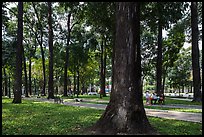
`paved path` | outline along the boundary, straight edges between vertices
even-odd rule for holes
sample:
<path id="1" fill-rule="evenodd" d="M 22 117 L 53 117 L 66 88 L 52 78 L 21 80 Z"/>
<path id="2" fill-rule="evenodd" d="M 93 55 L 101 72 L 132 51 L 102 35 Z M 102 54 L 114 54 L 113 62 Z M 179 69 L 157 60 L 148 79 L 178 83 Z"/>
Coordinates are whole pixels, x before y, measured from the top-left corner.
<path id="1" fill-rule="evenodd" d="M 157 105 L 152 105 L 155 106 L 163 107 L 172 108 L 187 108 L 191 109 L 189 108 L 194 109 L 198 109 L 202 111 L 202 106 L 198 105 L 189 105 L 179 104 L 175 104 L 161 105 L 155 104 Z M 107 103 L 110 101 L 104 100 L 90 99 L 82 99 L 86 102 L 94 102 L 103 103 Z"/>
<path id="2" fill-rule="evenodd" d="M 190 101 L 194 100 L 193 99 L 185 98 L 175 98 L 171 97 L 171 99 L 176 100 L 177 100 Z"/>
<path id="3" fill-rule="evenodd" d="M 171 119 L 182 120 L 186 121 L 202 123 L 202 113 L 197 113 L 181 112 L 165 110 L 151 109 L 145 108 L 145 113 L 146 111 L 147 116 L 151 116 L 164 118 Z M 105 109 L 107 105 L 105 104 L 96 104 L 80 102 L 73 102 L 68 101 L 70 102 L 64 102 L 64 105 L 76 106 L 81 107 L 87 107 L 96 109 L 100 109 L 105 110 Z M 54 103 L 54 100 L 52 99 L 46 100 L 48 99 L 42 98 L 25 98 L 23 99 L 36 100 L 48 102 Z M 201 108 L 199 109 L 202 109 L 202 106 L 200 106 Z M 174 106 L 172 105 L 170 106 L 172 107 Z M 194 108 L 196 106 L 195 104 Z M 171 105 L 167 105 L 169 106 Z M 191 105 L 190 107 L 192 107 Z"/>

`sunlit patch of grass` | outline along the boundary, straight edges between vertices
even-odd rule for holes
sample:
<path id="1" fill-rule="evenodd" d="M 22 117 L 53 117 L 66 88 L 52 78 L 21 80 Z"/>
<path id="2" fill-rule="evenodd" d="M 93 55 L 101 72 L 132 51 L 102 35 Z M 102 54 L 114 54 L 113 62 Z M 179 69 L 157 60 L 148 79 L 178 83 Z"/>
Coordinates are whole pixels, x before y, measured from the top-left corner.
<path id="1" fill-rule="evenodd" d="M 198 113 L 202 113 L 202 109 L 198 109 L 184 108 L 173 108 L 158 106 L 144 106 L 145 108 L 154 109 L 167 110 L 176 111 L 181 112 L 185 112 Z"/>
<path id="2" fill-rule="evenodd" d="M 198 113 L 202 113 L 202 109 L 198 109 L 184 108 L 172 108 L 160 106 L 153 106 L 155 105 L 151 106 L 145 106 L 147 105 L 143 106 L 146 108 L 153 109 L 168 110 L 176 111 L 181 112 L 185 112 Z M 86 103 L 97 104 L 102 104 L 106 105 L 109 103 L 105 102 L 101 102 L 89 101 L 87 101 L 82 103 Z"/>
<path id="3" fill-rule="evenodd" d="M 168 135 L 202 135 L 202 124 L 200 123 L 189 122 L 177 120 L 170 119 L 166 119 L 154 117 L 148 116 L 149 120 L 152 126 L 158 130 L 161 134 Z"/>
<path id="4" fill-rule="evenodd" d="M 99 118 L 95 116 L 97 115 L 101 115 L 102 111 L 103 110 L 97 110 L 93 109 L 83 108 L 68 106 L 58 104 L 48 103 L 41 103 L 34 101 L 27 100 L 23 100 L 23 104 L 11 104 L 12 100 L 10 99 L 3 99 L 3 105 L 2 103 L 3 108 L 2 115 L 2 134 L 5 135 L 22 135 L 20 134 L 27 135 L 48 135 L 53 134 L 51 135 L 76 134 L 81 134 L 83 126 L 84 127 L 85 127 L 89 126 L 95 122 Z"/>
<path id="5" fill-rule="evenodd" d="M 165 104 L 179 104 L 192 105 L 202 105 L 202 102 L 194 102 L 182 100 L 176 100 L 170 97 L 166 97 L 165 100 Z"/>
<path id="6" fill-rule="evenodd" d="M 47 103 L 45 102 L 41 103 L 37 101 L 26 100 L 22 100 L 22 104 L 15 104 L 11 103 L 13 99 L 2 99 L 2 135 L 80 135 L 85 134 L 83 130 L 95 123 L 100 117 L 104 110 L 93 109 L 61 105 L 62 104 Z M 161 134 L 172 135 L 202 135 L 202 124 L 198 123 L 189 122 L 174 120 L 152 117 L 148 117 L 149 120 L 152 126 L 156 128 Z"/>

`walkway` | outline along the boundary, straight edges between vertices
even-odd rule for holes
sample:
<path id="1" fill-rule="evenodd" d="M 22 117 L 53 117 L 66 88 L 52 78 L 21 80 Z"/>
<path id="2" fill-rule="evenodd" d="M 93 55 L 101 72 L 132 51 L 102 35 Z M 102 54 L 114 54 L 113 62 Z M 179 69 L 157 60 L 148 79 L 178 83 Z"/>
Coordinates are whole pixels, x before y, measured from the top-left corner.
<path id="1" fill-rule="evenodd" d="M 202 113 L 196 113 L 182 112 L 172 111 L 166 110 L 152 109 L 145 108 L 145 109 L 147 116 L 161 117 L 162 118 L 173 119 L 186 121 L 202 123 Z M 105 110 L 105 109 L 107 105 L 105 104 L 97 104 L 81 102 L 66 101 L 66 103 L 64 100 L 64 105 L 76 106 L 81 107 L 87 107 L 96 109 L 100 109 Z M 35 100 L 49 102 L 54 103 L 54 100 L 52 99 L 46 100 L 48 99 L 42 98 L 22 98 L 24 99 Z M 196 106 L 198 109 L 202 109 L 202 106 L 192 105 L 194 106 L 190 105 L 192 106 L 188 106 L 188 108 L 191 107 L 191 108 Z M 172 107 L 176 107 L 176 105 L 165 105 L 163 106 Z M 177 105 L 177 107 L 184 107 L 184 105 Z M 84 99 L 83 101 L 85 101 Z M 185 107 L 187 107 L 186 105 Z"/>

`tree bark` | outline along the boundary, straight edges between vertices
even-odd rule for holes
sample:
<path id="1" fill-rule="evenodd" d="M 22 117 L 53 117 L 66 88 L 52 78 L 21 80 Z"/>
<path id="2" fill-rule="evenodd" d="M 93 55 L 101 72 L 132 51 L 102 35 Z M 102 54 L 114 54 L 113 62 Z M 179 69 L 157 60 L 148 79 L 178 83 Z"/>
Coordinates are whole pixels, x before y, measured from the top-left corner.
<path id="1" fill-rule="evenodd" d="M 25 97 L 29 97 L 28 94 L 28 88 L 27 75 L 26 64 L 26 60 L 24 51 L 24 47 L 23 49 L 23 60 L 24 68 L 24 72 L 25 78 L 24 76 L 25 86 Z"/>
<path id="2" fill-rule="evenodd" d="M 156 81 L 157 79 L 156 86 L 156 93 L 159 95 L 163 94 L 162 93 L 162 29 L 161 20 L 159 17 L 158 28 L 158 45 L 157 54 L 157 58 L 156 73 Z"/>
<path id="3" fill-rule="evenodd" d="M 16 48 L 17 46 L 16 53 L 16 63 L 15 80 L 15 85 L 14 94 L 14 98 L 12 102 L 13 103 L 21 103 L 22 101 L 21 102 L 22 82 L 22 60 L 23 44 L 23 2 L 18 2 L 18 25 L 17 40 L 17 44 Z"/>
<path id="4" fill-rule="evenodd" d="M 74 84 L 73 82 L 74 85 L 73 90 L 74 96 L 76 93 L 76 68 L 74 71 Z"/>
<path id="5" fill-rule="evenodd" d="M 105 58 L 106 60 L 105 55 L 105 41 L 102 37 L 101 51 L 101 71 L 100 76 L 101 86 L 100 97 L 103 97 L 101 96 L 106 97 L 105 88 L 105 72 L 106 68 L 105 70 L 106 65 L 105 62 L 106 64 Z"/>
<path id="6" fill-rule="evenodd" d="M 9 79 L 8 86 L 9 88 L 8 93 L 8 97 L 11 98 L 11 84 L 9 83 L 11 83 L 10 79 L 10 75 L 9 74 L 8 81 Z"/>
<path id="7" fill-rule="evenodd" d="M 4 80 L 5 80 L 4 84 L 5 90 L 5 94 L 3 95 L 8 96 L 8 90 L 7 86 L 8 88 L 7 80 L 7 76 L 5 67 L 3 67 L 4 75 Z M 2 92 L 3 92 L 3 91 L 2 90 Z"/>
<path id="8" fill-rule="evenodd" d="M 51 2 L 48 2 L 48 22 L 49 38 L 49 74 L 48 89 L 48 99 L 50 98 L 54 99 L 54 93 L 53 78 L 53 37 L 52 22 L 52 7 Z"/>
<path id="9" fill-rule="evenodd" d="M 91 129 L 91 133 L 96 134 L 151 134 L 155 133 L 148 120 L 144 109 L 142 96 L 141 73 L 141 66 L 140 43 L 140 25 L 139 13 L 140 15 L 139 7 L 139 3 L 129 2 L 117 2 L 116 19 L 116 39 L 114 55 L 113 72 L 113 82 L 112 89 L 110 97 L 110 101 L 103 114 L 97 122 Z"/>
<path id="10" fill-rule="evenodd" d="M 71 32 L 70 28 L 70 24 L 71 14 L 68 14 L 67 27 L 68 32 L 67 36 L 67 40 L 66 53 L 65 63 L 64 70 L 64 95 L 62 96 L 68 96 L 67 93 L 67 77 L 68 79 L 67 73 L 69 58 L 69 48 L 70 34 L 70 30 Z"/>
<path id="11" fill-rule="evenodd" d="M 191 16 L 192 38 L 192 60 L 193 76 L 193 95 L 194 93 L 193 101 L 200 102 L 202 102 L 201 87 L 200 69 L 199 60 L 199 55 L 198 38 L 198 33 L 199 35 L 198 28 L 198 19 L 197 6 L 197 2 L 191 2 Z"/>
<path id="12" fill-rule="evenodd" d="M 77 99 L 79 94 L 80 94 L 79 81 L 79 67 L 77 70 Z"/>
<path id="13" fill-rule="evenodd" d="M 31 54 L 30 52 L 29 65 L 29 89 L 30 97 L 32 94 L 32 87 L 31 74 Z"/>

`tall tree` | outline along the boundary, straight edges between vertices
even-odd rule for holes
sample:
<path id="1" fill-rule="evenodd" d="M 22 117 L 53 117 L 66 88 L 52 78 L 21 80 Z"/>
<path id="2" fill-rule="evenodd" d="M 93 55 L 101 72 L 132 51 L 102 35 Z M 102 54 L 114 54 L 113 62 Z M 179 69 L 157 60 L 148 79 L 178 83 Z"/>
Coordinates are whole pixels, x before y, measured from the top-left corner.
<path id="1" fill-rule="evenodd" d="M 162 19 L 160 15 L 162 14 L 160 13 L 161 11 L 160 7 L 162 6 L 158 5 L 157 14 L 158 12 L 158 44 L 157 53 L 157 57 L 156 72 L 156 81 L 157 79 L 156 86 L 156 93 L 160 95 L 162 93 L 161 89 L 162 91 Z"/>
<path id="2" fill-rule="evenodd" d="M 68 14 L 67 25 L 67 31 L 68 29 L 67 38 L 66 53 L 65 61 L 64 72 L 64 94 L 62 95 L 67 96 L 67 73 L 69 58 L 69 48 L 70 34 L 71 30 L 70 27 L 71 13 Z"/>
<path id="3" fill-rule="evenodd" d="M 116 4 L 116 38 L 114 47 L 113 51 L 114 55 L 113 68 L 113 78 L 112 89 L 110 97 L 110 101 L 105 111 L 95 125 L 91 128 L 93 133 L 98 134 L 154 134 L 155 130 L 151 126 L 148 120 L 144 109 L 142 96 L 141 75 L 141 66 L 140 43 L 140 17 L 139 19 L 140 12 L 139 7 L 140 9 L 139 3 L 129 2 L 120 2 Z"/>
<path id="4" fill-rule="evenodd" d="M 48 99 L 50 98 L 54 98 L 54 93 L 53 78 L 53 37 L 52 22 L 52 6 L 51 2 L 48 2 L 48 22 L 49 38 L 49 74 L 48 89 Z"/>
<path id="5" fill-rule="evenodd" d="M 22 60 L 23 44 L 23 2 L 18 2 L 18 28 L 17 37 L 16 54 L 16 63 L 15 80 L 15 88 L 13 92 L 14 92 L 14 98 L 12 102 L 13 103 L 21 103 L 21 99 L 22 85 Z"/>
<path id="6" fill-rule="evenodd" d="M 162 44 L 162 30 L 164 29 L 168 29 L 170 26 L 170 24 L 177 23 L 178 20 L 181 19 L 183 14 L 182 13 L 185 6 L 182 2 L 149 2 L 145 4 L 145 10 L 141 13 L 143 13 L 143 16 L 142 16 L 147 25 L 151 27 L 151 30 L 155 31 L 155 33 L 157 28 L 158 40 L 157 45 L 158 43 L 157 50 L 157 55 L 156 74 L 156 90 L 157 94 L 159 94 L 163 93 L 162 86 Z"/>
<path id="7" fill-rule="evenodd" d="M 24 47 L 23 46 L 23 62 L 24 68 L 23 66 L 24 72 L 24 80 L 25 84 L 24 82 L 25 86 L 24 90 L 25 92 L 25 97 L 29 97 L 28 94 L 28 89 L 27 76 L 26 63 L 26 59 L 24 51 L 25 52 Z"/>
<path id="8" fill-rule="evenodd" d="M 9 82 L 7 82 L 8 80 L 7 81 L 8 77 L 7 79 L 6 69 L 7 68 L 3 67 L 4 75 L 4 82 L 5 80 L 4 85 L 5 92 L 4 93 L 5 93 L 4 96 L 8 96 L 8 87 L 7 89 L 8 85 L 7 83 Z M 3 90 L 2 93 L 3 94 Z M 3 85 L 2 84 L 2 86 L 3 86 Z"/>
<path id="9" fill-rule="evenodd" d="M 43 11 L 46 10 L 42 6 L 42 8 L 37 10 L 36 3 L 34 2 L 32 2 L 32 5 L 34 9 L 35 13 L 37 17 L 37 21 L 38 20 L 36 27 L 37 25 L 37 30 L 40 30 L 40 39 L 39 39 L 37 31 L 33 32 L 35 33 L 35 36 L 40 46 L 42 58 L 43 74 L 43 86 L 42 90 L 41 95 L 44 96 L 46 95 L 45 91 L 46 85 L 46 79 L 45 64 L 45 52 L 43 46 L 43 27 L 42 23 L 43 15 Z M 38 12 L 39 11 L 41 12 L 40 16 Z"/>
<path id="10" fill-rule="evenodd" d="M 88 9 L 86 13 L 87 18 L 86 19 L 87 24 L 91 26 L 94 30 L 96 36 L 97 34 L 98 38 L 98 41 L 100 41 L 100 59 L 100 79 L 101 95 L 106 97 L 105 86 L 106 80 L 105 82 L 106 74 L 106 62 L 108 49 L 109 50 L 113 48 L 108 48 L 113 45 L 113 40 L 115 21 L 112 19 L 114 19 L 115 9 L 115 3 L 113 2 L 87 2 Z M 100 13 L 102 14 L 97 14 Z M 110 43 L 112 44 L 107 44 Z"/>
<path id="11" fill-rule="evenodd" d="M 200 70 L 199 59 L 199 55 L 198 38 L 198 15 L 197 6 L 197 2 L 191 2 L 191 19 L 192 35 L 192 61 L 193 77 L 193 90 L 194 94 L 193 101 L 196 101 L 201 102 L 202 100 L 201 89 L 201 85 Z"/>
<path id="12" fill-rule="evenodd" d="M 67 72 L 69 65 L 69 47 L 72 28 L 79 22 L 74 20 L 76 20 L 76 18 L 74 17 L 77 12 L 78 9 L 77 9 L 79 2 L 71 2 L 67 3 L 67 2 L 65 3 L 60 3 L 60 6 L 64 8 L 65 13 L 69 12 L 68 13 L 67 18 L 67 31 L 65 35 L 66 35 L 66 51 L 65 56 L 64 73 L 64 92 L 63 96 L 67 96 L 67 89 L 68 79 Z"/>

